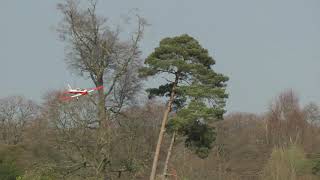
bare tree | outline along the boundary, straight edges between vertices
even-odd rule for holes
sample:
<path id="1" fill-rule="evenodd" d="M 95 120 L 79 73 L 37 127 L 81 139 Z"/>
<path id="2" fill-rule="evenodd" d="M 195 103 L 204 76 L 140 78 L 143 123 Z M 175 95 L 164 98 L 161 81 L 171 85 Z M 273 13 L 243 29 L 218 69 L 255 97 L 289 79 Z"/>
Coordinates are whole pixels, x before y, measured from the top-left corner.
<path id="1" fill-rule="evenodd" d="M 84 77 L 90 78 L 96 86 L 104 86 L 104 89 L 99 90 L 97 98 L 84 98 L 80 101 L 68 104 L 64 104 L 54 101 L 50 104 L 49 116 L 55 124 L 58 133 L 62 135 L 61 144 L 65 146 L 65 154 L 71 158 L 69 163 L 75 162 L 66 174 L 70 174 L 82 168 L 87 169 L 93 169 L 95 173 L 95 177 L 108 176 L 108 173 L 114 171 L 110 169 L 111 157 L 113 147 L 111 145 L 113 140 L 112 135 L 113 131 L 110 127 L 112 118 L 119 113 L 124 106 L 131 103 L 140 87 L 140 82 L 137 76 L 137 70 L 141 64 L 139 47 L 138 45 L 142 37 L 146 21 L 138 15 L 135 15 L 137 22 L 137 29 L 133 32 L 128 40 L 122 40 L 120 34 L 120 27 L 112 28 L 108 26 L 107 19 L 98 15 L 96 10 L 97 4 L 97 0 L 88 0 L 88 8 L 84 8 L 80 5 L 80 1 L 72 0 L 67 0 L 63 3 L 58 4 L 58 8 L 62 13 L 63 19 L 59 25 L 58 29 L 61 39 L 67 43 L 66 50 L 66 62 L 69 68 Z"/>
<path id="2" fill-rule="evenodd" d="M 6 144 L 16 144 L 23 141 L 23 134 L 28 122 L 36 118 L 39 114 L 39 106 L 30 100 L 28 100 L 20 96 L 12 96 L 1 99 L 0 100 L 0 141 Z"/>
<path id="3" fill-rule="evenodd" d="M 98 110 L 93 102 L 88 99 L 91 97 L 85 97 L 78 100 L 65 103 L 58 100 L 58 95 L 50 94 L 46 98 L 44 106 L 44 118 L 48 119 L 54 132 L 55 144 L 53 146 L 64 158 L 56 164 L 54 168 L 61 176 L 61 178 L 68 178 L 75 177 L 79 179 L 86 178 L 97 178 L 116 177 L 126 179 L 138 176 L 147 168 L 151 160 L 153 149 L 153 143 L 156 138 L 157 126 L 160 122 L 161 115 L 160 106 L 147 105 L 142 107 L 132 107 L 125 110 L 116 118 L 122 126 L 116 126 L 112 128 L 100 127 L 96 120 L 98 119 L 97 110 Z"/>
<path id="4" fill-rule="evenodd" d="M 126 103 L 133 98 L 140 85 L 137 76 L 135 69 L 140 65 L 139 57 L 140 53 L 138 45 L 142 37 L 146 21 L 138 15 L 134 15 L 137 19 L 137 28 L 132 34 L 130 40 L 121 40 L 119 27 L 114 29 L 107 25 L 107 19 L 101 16 L 97 15 L 96 9 L 97 1 L 93 0 L 88 1 L 89 3 L 88 8 L 81 8 L 80 3 L 75 0 L 67 0 L 63 3 L 58 4 L 58 9 L 63 13 L 63 19 L 59 26 L 58 31 L 62 39 L 68 43 L 66 61 L 70 69 L 74 70 L 82 76 L 90 78 L 96 86 L 100 86 L 105 85 L 106 88 L 98 92 L 98 105 L 99 123 L 111 118 L 110 114 L 119 112 Z M 108 108 L 106 105 L 106 99 L 108 99 Z"/>
<path id="5" fill-rule="evenodd" d="M 274 101 L 270 106 L 269 112 L 267 114 L 267 131 L 268 139 L 277 145 L 282 144 L 288 144 L 292 140 L 296 141 L 301 140 L 301 138 L 305 132 L 306 123 L 304 114 L 300 107 L 299 102 L 298 96 L 291 90 L 287 90 L 280 94 Z"/>
<path id="6" fill-rule="evenodd" d="M 78 178 L 97 177 L 102 177 L 107 175 L 106 167 L 110 161 L 110 153 L 109 149 L 111 141 L 110 132 L 105 129 L 98 126 L 98 116 L 97 112 L 98 110 L 93 102 L 88 99 L 88 97 L 79 99 L 78 101 L 73 101 L 66 103 L 61 102 L 60 100 L 53 95 L 49 95 L 46 100 L 45 107 L 44 105 L 45 112 L 44 117 L 49 120 L 54 130 L 56 146 L 57 150 L 66 157 L 62 161 L 58 163 L 56 168 L 62 176 L 62 178 L 66 178 L 70 176 L 78 176 Z"/>

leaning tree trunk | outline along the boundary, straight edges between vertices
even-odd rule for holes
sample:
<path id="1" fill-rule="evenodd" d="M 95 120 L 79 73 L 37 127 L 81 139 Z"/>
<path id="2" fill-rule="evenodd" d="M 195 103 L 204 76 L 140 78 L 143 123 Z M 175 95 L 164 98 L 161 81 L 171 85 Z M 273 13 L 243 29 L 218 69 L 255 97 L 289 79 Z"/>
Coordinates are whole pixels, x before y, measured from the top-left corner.
<path id="1" fill-rule="evenodd" d="M 154 157 L 153 162 L 150 178 L 150 180 L 155 180 L 156 172 L 159 156 L 161 146 L 163 137 L 164 135 L 166 123 L 168 119 L 168 116 L 172 108 L 172 105 L 175 98 L 175 91 L 178 81 L 178 76 L 176 76 L 175 83 L 174 81 L 173 85 L 170 98 L 168 102 L 167 107 L 164 113 L 160 130 L 158 140 Z"/>
<path id="2" fill-rule="evenodd" d="M 168 165 L 171 155 L 171 151 L 172 153 L 173 146 L 175 139 L 176 132 L 174 131 L 172 136 L 170 145 L 168 151 L 166 159 L 164 166 L 163 173 L 163 180 L 166 180 L 167 178 L 166 179 L 167 175 Z"/>

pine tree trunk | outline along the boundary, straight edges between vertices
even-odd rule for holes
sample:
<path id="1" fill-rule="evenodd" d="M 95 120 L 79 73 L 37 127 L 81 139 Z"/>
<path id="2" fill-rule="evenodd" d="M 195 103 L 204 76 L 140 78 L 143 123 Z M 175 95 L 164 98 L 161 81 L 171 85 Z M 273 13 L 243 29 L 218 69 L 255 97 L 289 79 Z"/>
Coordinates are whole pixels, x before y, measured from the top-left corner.
<path id="1" fill-rule="evenodd" d="M 166 178 L 167 174 L 168 165 L 171 155 L 171 151 L 172 153 L 173 146 L 175 139 L 176 132 L 174 132 L 172 136 L 170 145 L 168 151 L 166 159 L 164 166 L 163 173 L 163 180 L 164 180 L 168 179 Z"/>
<path id="2" fill-rule="evenodd" d="M 150 178 L 150 180 L 155 180 L 156 172 L 159 156 L 161 146 L 163 137 L 164 135 L 166 123 L 168 119 L 168 116 L 171 110 L 172 106 L 175 96 L 175 89 L 177 85 L 178 81 L 178 76 L 176 76 L 175 82 L 174 82 L 170 98 L 168 102 L 167 107 L 164 113 L 160 130 L 158 140 L 154 157 L 153 162 Z"/>

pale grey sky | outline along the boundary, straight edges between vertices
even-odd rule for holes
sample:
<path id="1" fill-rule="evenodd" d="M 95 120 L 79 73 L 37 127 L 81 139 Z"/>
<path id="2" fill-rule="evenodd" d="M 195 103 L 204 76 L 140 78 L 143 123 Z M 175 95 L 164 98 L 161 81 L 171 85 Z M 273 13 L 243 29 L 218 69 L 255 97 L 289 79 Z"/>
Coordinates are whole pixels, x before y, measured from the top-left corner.
<path id="1" fill-rule="evenodd" d="M 320 104 L 320 0 L 198 0 L 100 0 L 99 7 L 99 12 L 109 18 L 111 23 L 118 24 L 121 16 L 133 8 L 139 8 L 141 13 L 152 25 L 146 29 L 146 33 L 141 45 L 144 57 L 154 49 L 162 38 L 187 33 L 199 40 L 202 45 L 209 50 L 210 54 L 215 57 L 217 64 L 214 70 L 224 73 L 230 77 L 228 84 L 229 95 L 227 111 L 263 112 L 272 98 L 280 92 L 291 87 L 300 95 L 303 104 L 312 101 Z M 63 88 L 67 82 L 81 86 L 92 86 L 89 82 L 70 74 L 64 63 L 64 44 L 58 40 L 58 36 L 54 29 L 61 17 L 56 9 L 57 0 L 2 0 L 0 4 L 0 77 L 1 97 L 17 94 L 39 101 L 44 93 L 51 89 Z"/>

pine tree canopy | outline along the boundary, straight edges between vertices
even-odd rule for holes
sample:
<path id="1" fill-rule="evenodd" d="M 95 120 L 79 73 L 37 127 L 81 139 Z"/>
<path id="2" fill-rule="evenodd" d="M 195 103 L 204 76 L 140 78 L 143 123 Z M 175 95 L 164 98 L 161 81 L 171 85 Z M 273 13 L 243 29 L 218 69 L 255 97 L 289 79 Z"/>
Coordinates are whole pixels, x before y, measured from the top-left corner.
<path id="1" fill-rule="evenodd" d="M 228 96 L 225 91 L 226 85 L 228 78 L 222 74 L 216 73 L 212 68 L 216 61 L 209 55 L 208 51 L 201 46 L 198 41 L 188 35 L 184 34 L 173 38 L 165 38 L 160 41 L 160 45 L 149 55 L 145 61 L 146 67 L 140 69 L 140 77 L 154 77 L 157 75 L 164 75 L 168 82 L 156 88 L 151 88 L 147 90 L 150 99 L 155 96 L 162 97 L 168 97 L 174 92 L 174 98 L 173 103 L 176 114 L 169 122 L 167 128 L 177 131 L 182 135 L 187 137 L 185 144 L 192 149 L 201 157 L 207 157 L 204 152 L 208 152 L 215 138 L 214 128 L 211 125 L 213 121 L 222 119 L 224 113 L 225 101 Z"/>

